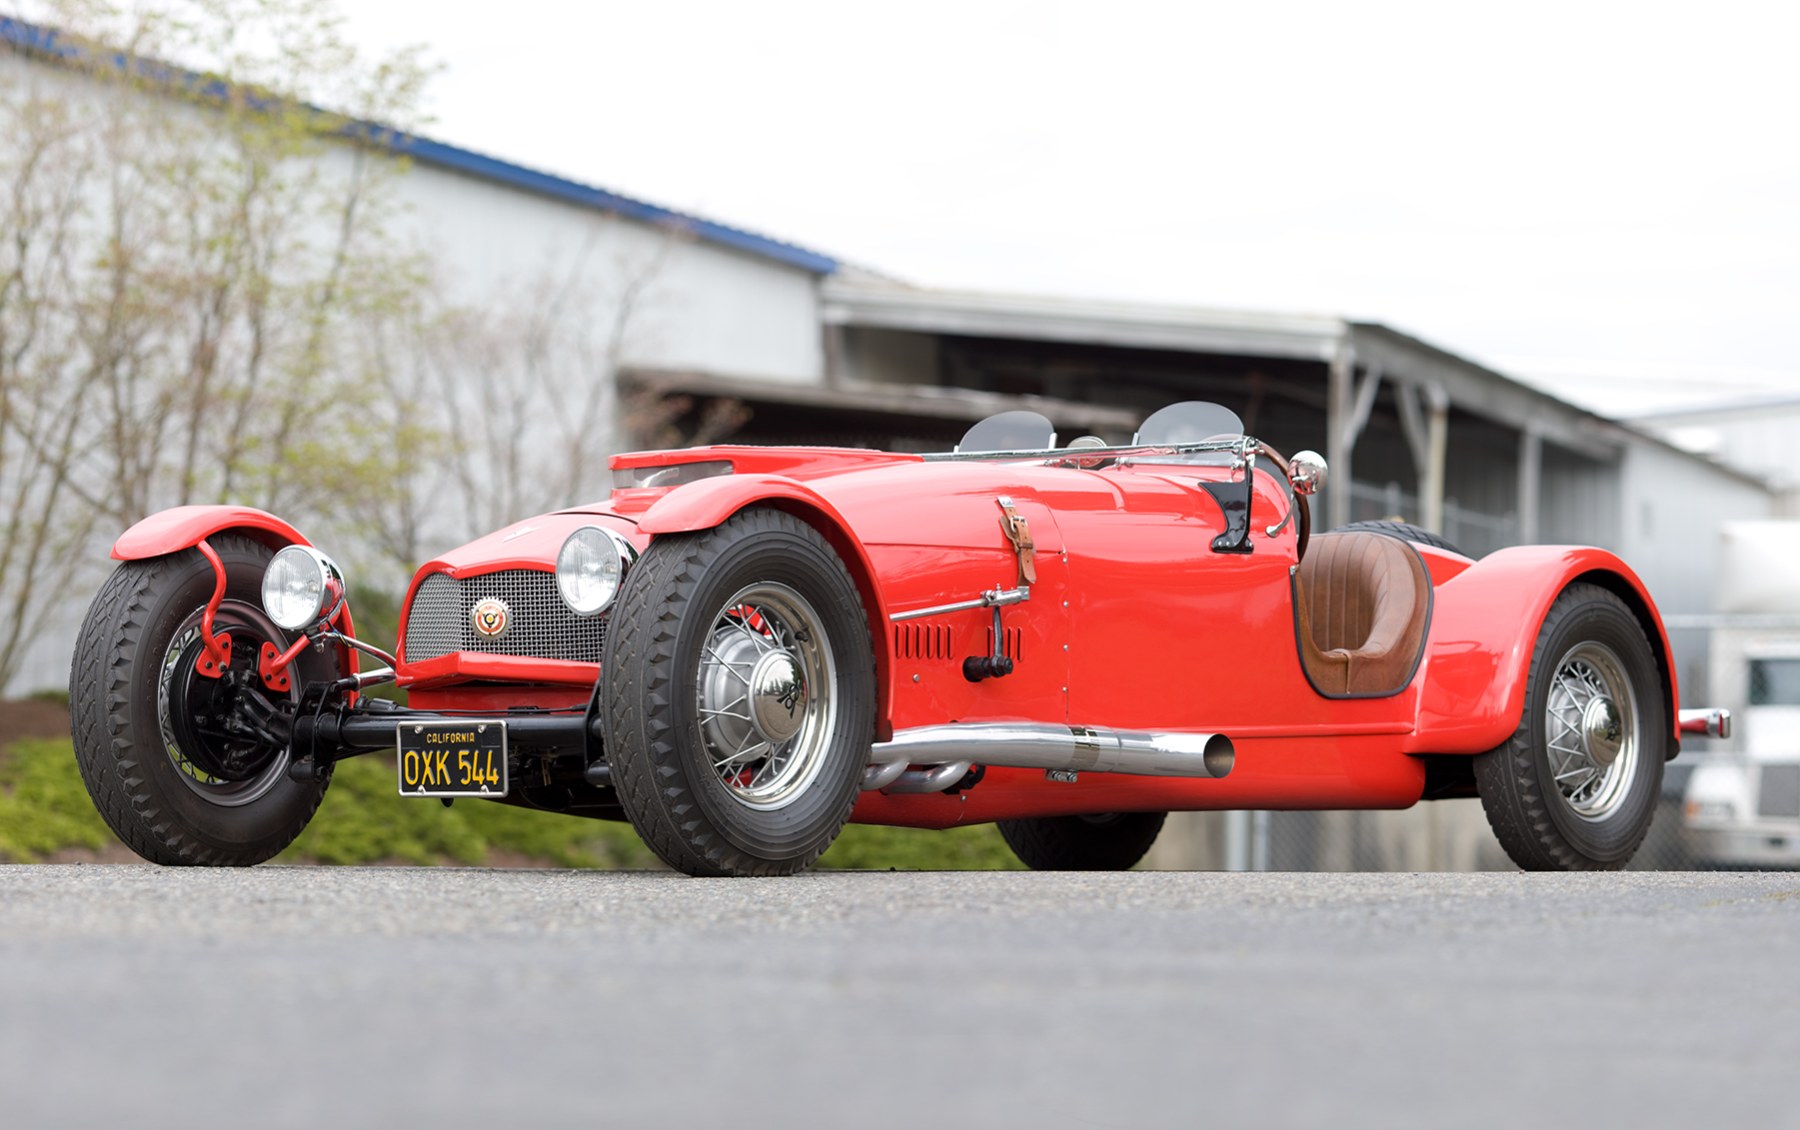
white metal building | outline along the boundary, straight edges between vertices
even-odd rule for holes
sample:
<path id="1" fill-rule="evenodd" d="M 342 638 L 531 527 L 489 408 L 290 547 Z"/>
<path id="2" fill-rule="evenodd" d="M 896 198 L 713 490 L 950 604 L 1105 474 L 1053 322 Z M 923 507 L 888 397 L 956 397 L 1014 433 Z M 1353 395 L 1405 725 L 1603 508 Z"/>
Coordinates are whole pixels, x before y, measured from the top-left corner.
<path id="1" fill-rule="evenodd" d="M 1691 406 L 1675 411 L 1630 415 L 1629 423 L 1664 439 L 1682 449 L 1732 467 L 1767 483 L 1776 494 L 1776 517 L 1800 519 L 1800 462 L 1791 454 L 1800 448 L 1800 399 L 1790 394 L 1741 398 Z"/>

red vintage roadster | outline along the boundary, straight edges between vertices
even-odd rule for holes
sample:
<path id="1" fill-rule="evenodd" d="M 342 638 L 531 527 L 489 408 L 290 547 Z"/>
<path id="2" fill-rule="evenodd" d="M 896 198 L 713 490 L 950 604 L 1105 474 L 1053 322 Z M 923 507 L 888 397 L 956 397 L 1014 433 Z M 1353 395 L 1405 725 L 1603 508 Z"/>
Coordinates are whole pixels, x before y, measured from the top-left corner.
<path id="1" fill-rule="evenodd" d="M 1170 810 L 1404 808 L 1424 799 L 1479 795 L 1500 842 L 1522 868 L 1621 868 L 1644 837 L 1681 734 L 1723 730 L 1723 711 L 1680 712 L 1667 639 L 1652 599 L 1630 567 L 1599 548 L 1512 547 L 1475 562 L 1420 529 L 1381 522 L 1312 535 L 1307 502 L 1326 472 L 1312 452 L 1284 460 L 1220 407 L 1189 402 L 1154 414 L 1127 447 L 1085 437 L 1059 449 L 1047 420 L 1025 411 L 989 418 L 948 455 L 725 446 L 619 455 L 610 499 L 528 519 L 425 563 L 408 591 L 397 656 L 356 639 L 339 568 L 282 519 L 245 507 L 184 507 L 147 517 L 115 543 L 116 567 L 82 626 L 70 682 L 76 749 L 88 790 L 116 834 L 147 859 L 168 864 L 257 864 L 286 847 L 319 807 L 338 759 L 391 750 L 403 798 L 470 797 L 630 822 L 659 857 L 690 875 L 781 875 L 808 867 L 849 821 L 938 828 L 993 820 L 1024 863 L 1037 868 L 1126 868 L 1141 859 Z M 407 690 L 406 707 L 359 692 L 390 680 Z"/>

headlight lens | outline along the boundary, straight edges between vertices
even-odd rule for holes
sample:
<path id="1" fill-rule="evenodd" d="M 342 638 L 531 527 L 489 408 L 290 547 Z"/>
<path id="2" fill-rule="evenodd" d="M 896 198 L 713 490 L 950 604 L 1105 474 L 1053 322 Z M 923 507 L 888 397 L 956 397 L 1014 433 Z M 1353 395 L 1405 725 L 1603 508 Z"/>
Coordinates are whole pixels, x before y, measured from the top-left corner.
<path id="1" fill-rule="evenodd" d="M 587 526 L 576 530 L 566 539 L 559 552 L 556 565 L 556 577 L 560 596 L 573 612 L 582 616 L 595 616 L 609 608 L 618 594 L 625 575 L 636 556 L 635 550 L 620 534 L 600 527 Z"/>
<path id="2" fill-rule="evenodd" d="M 341 573 L 329 557 L 309 547 L 295 545 L 284 548 L 274 556 L 263 578 L 262 599 L 264 610 L 277 625 L 288 631 L 297 631 L 310 626 L 323 616 L 343 590 Z"/>

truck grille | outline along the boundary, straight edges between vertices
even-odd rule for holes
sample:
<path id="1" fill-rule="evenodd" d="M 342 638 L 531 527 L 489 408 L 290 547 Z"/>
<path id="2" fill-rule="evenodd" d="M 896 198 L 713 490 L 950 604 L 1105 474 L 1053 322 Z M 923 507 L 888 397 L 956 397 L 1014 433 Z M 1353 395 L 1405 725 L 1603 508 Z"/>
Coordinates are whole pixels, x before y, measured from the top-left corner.
<path id="1" fill-rule="evenodd" d="M 1800 817 L 1800 765 L 1764 765 L 1760 772 L 1760 784 L 1758 792 L 1758 815 L 1768 817 Z"/>
<path id="2" fill-rule="evenodd" d="M 504 570 L 458 581 L 443 573 L 431 574 L 419 585 L 409 610 L 403 648 L 406 662 L 419 662 L 459 651 L 599 663 L 606 630 L 606 616 L 582 617 L 575 615 L 560 598 L 553 573 L 535 570 Z M 471 617 L 475 604 L 490 597 L 506 602 L 511 620 L 504 634 L 496 638 L 481 637 L 474 629 Z"/>

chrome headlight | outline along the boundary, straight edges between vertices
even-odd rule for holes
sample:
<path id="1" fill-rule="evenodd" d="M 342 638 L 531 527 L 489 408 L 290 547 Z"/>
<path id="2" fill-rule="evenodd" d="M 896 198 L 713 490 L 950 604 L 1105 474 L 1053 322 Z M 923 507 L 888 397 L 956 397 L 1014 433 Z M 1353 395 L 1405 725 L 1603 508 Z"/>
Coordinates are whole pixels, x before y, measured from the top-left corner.
<path id="1" fill-rule="evenodd" d="M 324 554 L 308 546 L 291 545 L 278 552 L 271 561 L 262 581 L 262 602 L 265 611 L 276 624 L 288 631 L 299 631 L 332 614 L 344 592 L 343 576 L 334 562 Z"/>
<path id="2" fill-rule="evenodd" d="M 559 594 L 570 609 L 580 616 L 595 616 L 609 608 L 617 595 L 627 572 L 636 559 L 636 551 L 624 537 L 612 530 L 593 526 L 584 526 L 571 533 L 560 548 L 556 564 L 556 577 Z"/>

